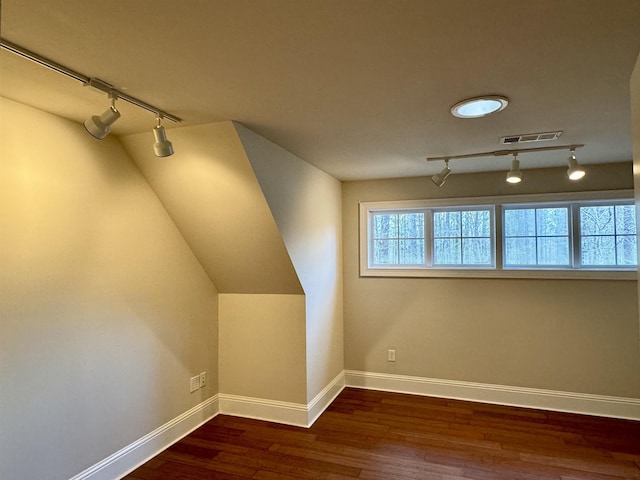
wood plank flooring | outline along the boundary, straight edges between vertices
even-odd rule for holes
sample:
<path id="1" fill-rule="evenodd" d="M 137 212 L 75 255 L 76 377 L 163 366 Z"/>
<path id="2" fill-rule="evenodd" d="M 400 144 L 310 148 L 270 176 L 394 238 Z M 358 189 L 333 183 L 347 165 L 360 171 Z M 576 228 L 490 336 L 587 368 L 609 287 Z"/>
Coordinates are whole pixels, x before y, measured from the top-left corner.
<path id="1" fill-rule="evenodd" d="M 346 388 L 310 429 L 280 425 L 267 422 L 220 415 L 127 476 L 128 480 L 254 479 L 259 480 L 321 479 L 326 480 L 364 479 L 369 480 L 458 480 L 462 479 L 523 480 L 543 479 L 590 480 L 640 479 L 640 422 L 611 419 L 365 390 Z"/>

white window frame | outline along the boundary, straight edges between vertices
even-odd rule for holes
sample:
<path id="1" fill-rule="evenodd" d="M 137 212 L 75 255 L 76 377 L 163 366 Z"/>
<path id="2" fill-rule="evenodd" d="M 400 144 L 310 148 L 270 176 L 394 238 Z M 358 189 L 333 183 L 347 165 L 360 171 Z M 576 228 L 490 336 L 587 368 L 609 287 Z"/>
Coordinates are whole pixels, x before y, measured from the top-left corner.
<path id="1" fill-rule="evenodd" d="M 570 254 L 575 264 L 568 268 L 548 267 L 515 267 L 503 268 L 503 206 L 525 206 L 529 204 L 537 204 L 532 208 L 541 208 L 543 204 L 564 206 L 569 203 L 580 205 L 597 204 L 604 202 L 618 202 L 623 204 L 633 202 L 633 190 L 604 191 L 549 194 L 515 195 L 492 197 L 480 197 L 372 202 L 359 202 L 359 217 L 360 277 L 417 277 L 438 278 L 442 277 L 473 278 L 533 278 L 637 280 L 637 267 L 619 267 L 615 269 L 611 267 L 579 268 L 579 248 L 580 238 L 577 221 L 571 213 L 579 209 L 570 209 Z M 426 265 L 396 266 L 397 265 L 370 266 L 369 223 L 370 215 L 374 212 L 386 211 L 423 210 L 428 212 L 429 217 L 434 209 L 462 210 L 466 207 L 470 208 L 495 206 L 492 218 L 493 238 L 493 256 L 495 260 L 495 266 L 469 266 L 437 268 L 429 264 L 432 254 L 433 231 L 431 233 L 431 218 L 425 217 L 425 241 L 427 250 Z"/>
<path id="2" fill-rule="evenodd" d="M 467 269 L 470 270 L 495 269 L 496 265 L 495 237 L 496 233 L 495 224 L 495 209 L 494 205 L 477 204 L 479 205 L 465 205 L 441 207 L 431 207 L 429 211 L 431 220 L 427 228 L 430 230 L 429 243 L 427 250 L 429 254 L 428 263 L 431 268 L 463 270 Z M 446 212 L 448 211 L 454 212 L 473 211 L 488 211 L 490 218 L 491 260 L 490 264 L 464 264 L 436 265 L 434 260 L 435 240 L 435 233 L 431 227 L 433 223 L 433 213 Z M 462 240 L 465 238 L 461 236 L 460 239 Z"/>
<path id="3" fill-rule="evenodd" d="M 573 214 L 574 230 L 574 263 L 577 268 L 593 270 L 637 270 L 637 266 L 611 265 L 594 265 L 582 266 L 582 235 L 580 231 L 581 227 L 579 218 L 580 212 L 580 207 L 587 206 L 602 206 L 603 201 L 594 200 L 586 202 L 576 202 Z M 633 205 L 633 199 L 626 199 L 624 200 L 610 200 L 606 202 L 606 206 Z M 619 234 L 615 231 L 613 235 L 597 235 L 600 236 L 612 236 L 616 242 L 619 236 L 626 236 L 630 234 Z M 636 242 L 638 237 L 636 232 Z"/>
<path id="4" fill-rule="evenodd" d="M 503 263 L 502 268 L 505 270 L 574 270 L 575 260 L 576 231 L 572 205 L 565 202 L 554 202 L 550 203 L 546 202 L 534 202 L 532 203 L 504 203 L 500 206 L 502 222 L 505 223 L 506 205 L 511 209 L 534 209 L 557 208 L 562 208 L 567 210 L 568 263 L 564 265 L 552 265 L 538 264 L 534 266 L 530 265 L 505 265 L 504 262 L 506 255 L 504 252 L 502 259 Z M 502 246 L 504 251 L 506 240 L 506 230 L 502 228 L 501 237 Z M 534 238 L 544 237 L 536 234 Z"/>
<path id="5" fill-rule="evenodd" d="M 395 269 L 400 268 L 404 269 L 425 268 L 429 262 L 421 264 L 375 264 L 373 260 L 373 249 L 371 245 L 376 239 L 369 235 L 372 231 L 372 226 L 371 222 L 368 222 L 368 227 L 369 229 L 367 233 L 368 243 L 368 251 L 369 253 L 367 261 L 368 265 L 372 265 L 378 269 L 389 269 L 387 268 Z M 384 209 L 384 214 L 390 215 L 408 213 L 406 214 L 417 213 L 423 213 L 425 216 L 423 238 L 425 244 L 428 243 L 428 230 L 427 226 L 428 218 L 428 211 L 422 208 L 414 209 L 402 208 L 397 210 L 391 209 Z M 376 210 L 371 210 L 369 214 L 371 220 L 375 214 L 382 211 Z"/>

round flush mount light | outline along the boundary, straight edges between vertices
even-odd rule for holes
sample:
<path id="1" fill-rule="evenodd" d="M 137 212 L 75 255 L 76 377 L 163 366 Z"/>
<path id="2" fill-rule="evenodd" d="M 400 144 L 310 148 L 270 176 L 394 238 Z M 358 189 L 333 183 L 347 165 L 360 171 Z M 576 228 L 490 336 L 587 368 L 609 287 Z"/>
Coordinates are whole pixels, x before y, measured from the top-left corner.
<path id="1" fill-rule="evenodd" d="M 480 118 L 500 111 L 506 108 L 509 102 L 508 97 L 497 95 L 486 95 L 488 96 L 483 96 L 466 99 L 457 103 L 451 107 L 451 112 L 455 117 L 462 118 Z"/>

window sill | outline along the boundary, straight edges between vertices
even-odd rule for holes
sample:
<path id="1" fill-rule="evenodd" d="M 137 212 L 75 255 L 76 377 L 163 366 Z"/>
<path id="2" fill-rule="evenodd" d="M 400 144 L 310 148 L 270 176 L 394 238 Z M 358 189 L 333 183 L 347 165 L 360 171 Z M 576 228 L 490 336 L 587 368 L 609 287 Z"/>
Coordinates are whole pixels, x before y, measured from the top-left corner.
<path id="1" fill-rule="evenodd" d="M 439 278 L 465 278 L 494 279 L 546 279 L 569 280 L 610 280 L 637 281 L 638 275 L 636 270 L 536 270 L 514 269 L 505 270 L 485 269 L 398 269 L 377 268 L 360 271 L 360 277 Z"/>

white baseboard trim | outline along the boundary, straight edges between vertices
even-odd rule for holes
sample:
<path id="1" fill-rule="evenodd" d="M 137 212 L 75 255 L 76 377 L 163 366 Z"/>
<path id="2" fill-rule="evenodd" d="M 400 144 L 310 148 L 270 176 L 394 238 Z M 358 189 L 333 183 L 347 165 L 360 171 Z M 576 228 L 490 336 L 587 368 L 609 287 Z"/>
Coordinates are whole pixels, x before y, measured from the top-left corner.
<path id="1" fill-rule="evenodd" d="M 225 394 L 220 394 L 220 413 L 229 415 L 255 419 L 303 427 L 307 427 L 307 407 L 303 404 L 256 398 Z"/>
<path id="2" fill-rule="evenodd" d="M 342 371 L 317 395 L 307 404 L 307 427 L 311 427 L 319 417 L 342 391 L 345 386 L 345 372 Z"/>
<path id="3" fill-rule="evenodd" d="M 204 401 L 141 438 L 73 477 L 69 480 L 110 480 L 122 478 L 217 415 L 225 414 L 309 428 L 345 387 L 344 371 L 337 375 L 308 405 L 225 394 L 218 394 Z"/>
<path id="4" fill-rule="evenodd" d="M 224 414 L 273 422 L 308 428 L 310 427 L 343 389 L 345 384 L 343 371 L 338 375 L 317 395 L 308 404 L 294 403 L 225 394 L 220 394 L 220 413 Z"/>
<path id="5" fill-rule="evenodd" d="M 111 480 L 123 477 L 129 473 L 217 415 L 219 411 L 218 394 L 197 405 L 148 434 L 111 455 L 93 466 L 74 476 L 69 480 Z"/>
<path id="6" fill-rule="evenodd" d="M 70 479 L 75 480 L 110 480 L 124 476 L 220 413 L 309 428 L 346 386 L 351 387 L 438 397 L 565 412 L 635 420 L 640 420 L 640 399 L 546 390 L 388 374 L 345 370 L 338 375 L 315 397 L 307 404 L 294 403 L 224 394 L 215 395 Z"/>
<path id="7" fill-rule="evenodd" d="M 537 389 L 436 379 L 379 373 L 345 370 L 345 385 L 351 387 L 464 400 L 564 412 L 636 420 L 640 420 L 640 399 Z"/>

